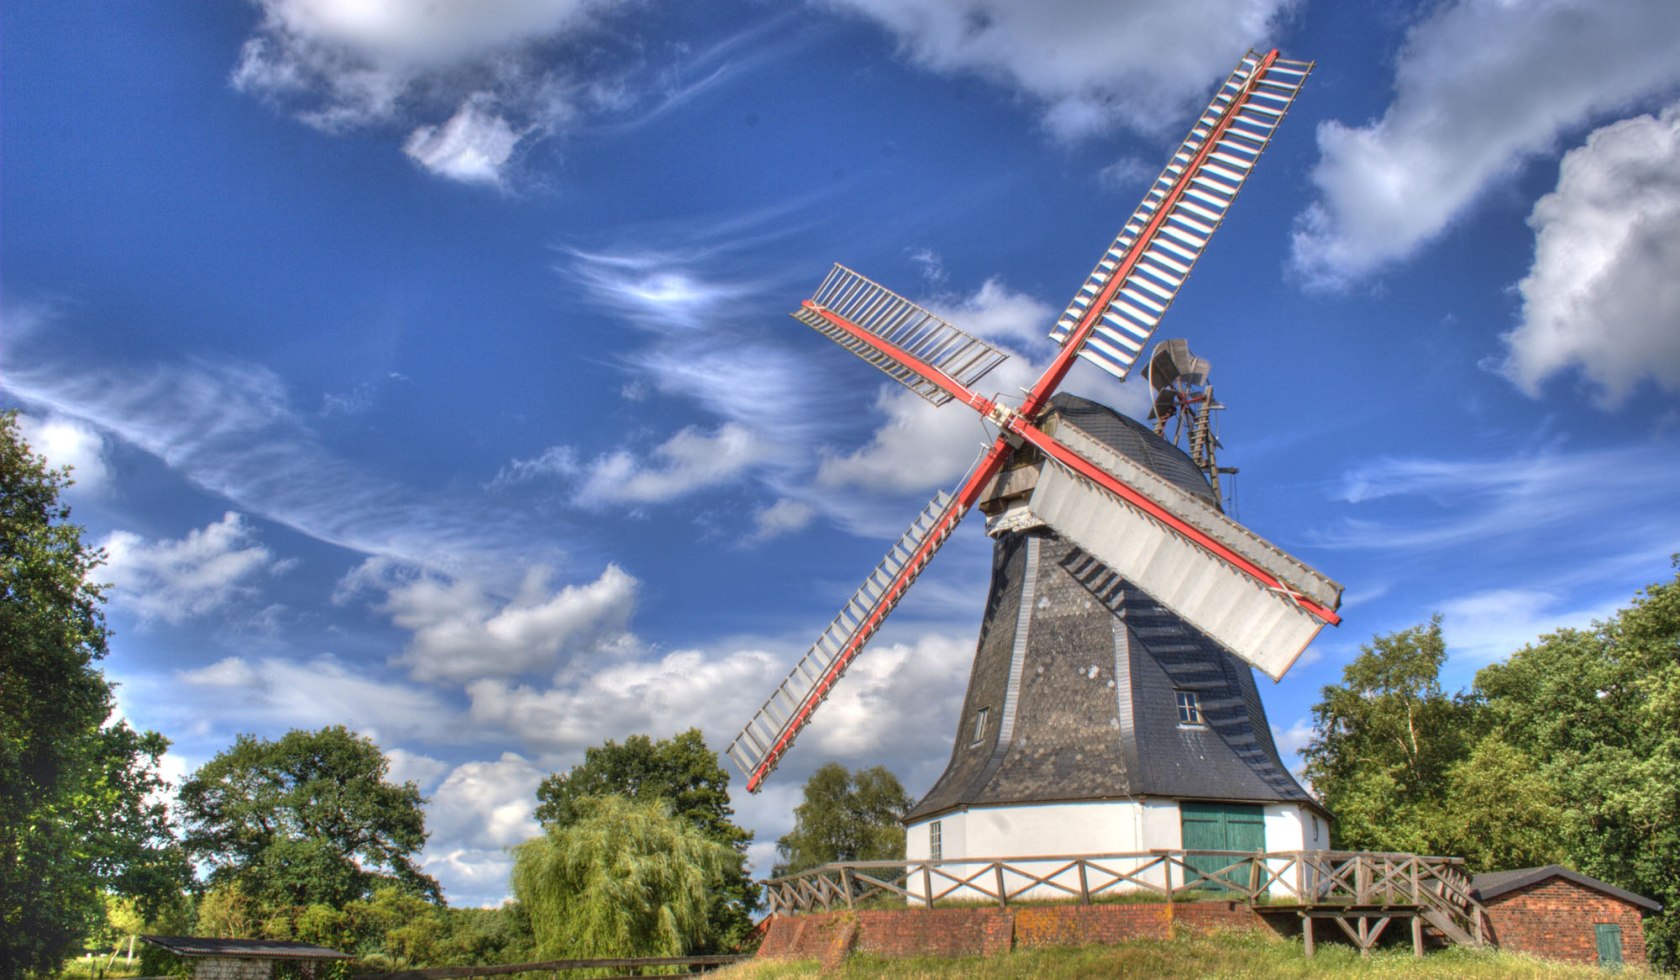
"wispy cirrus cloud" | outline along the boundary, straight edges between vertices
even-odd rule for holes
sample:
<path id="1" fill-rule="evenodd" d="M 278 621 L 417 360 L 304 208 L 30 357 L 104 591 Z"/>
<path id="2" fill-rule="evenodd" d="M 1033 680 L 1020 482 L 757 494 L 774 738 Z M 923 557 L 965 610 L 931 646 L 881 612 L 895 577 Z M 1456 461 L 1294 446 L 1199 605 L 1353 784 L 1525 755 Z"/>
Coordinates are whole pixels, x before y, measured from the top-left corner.
<path id="1" fill-rule="evenodd" d="M 13 347 L 1 386 L 33 410 L 43 410 L 151 454 L 189 481 L 228 500 L 241 512 L 264 518 L 314 538 L 370 555 L 384 555 L 427 566 L 500 565 L 494 558 L 516 553 L 529 557 L 534 544 L 554 558 L 559 553 L 530 539 L 529 529 L 511 515 L 498 514 L 494 502 L 418 493 L 336 454 L 324 445 L 309 415 L 296 409 L 284 382 L 271 370 L 250 364 L 196 361 L 116 368 L 75 364 Z"/>
<path id="2" fill-rule="evenodd" d="M 1673 486 L 1668 459 L 1674 449 L 1636 444 L 1612 449 L 1574 451 L 1551 448 L 1505 456 L 1474 459 L 1395 457 L 1366 462 L 1347 471 L 1330 495 L 1359 511 L 1384 510 L 1382 517 L 1347 516 L 1308 537 L 1322 547 L 1404 551 L 1427 551 L 1503 542 L 1513 546 L 1573 547 L 1596 543 L 1601 548 L 1616 540 L 1646 548 L 1680 547 L 1680 530 L 1670 521 L 1630 521 L 1626 514 L 1668 514 L 1680 511 L 1680 488 Z"/>
<path id="3" fill-rule="evenodd" d="M 1320 159 L 1312 175 L 1319 197 L 1299 218 L 1293 245 L 1293 265 L 1311 283 L 1334 286 L 1356 281 L 1389 264 L 1406 259 L 1443 232 L 1499 180 L 1536 154 L 1551 151 L 1563 132 L 1680 84 L 1680 7 L 1667 0 L 1629 0 L 1609 9 L 1591 0 L 1553 0 L 1543 3 L 1509 3 L 1502 0 L 1456 0 L 1435 7 L 1409 31 L 1395 68 L 1395 98 L 1380 118 L 1358 128 L 1330 120 L 1318 128 Z"/>

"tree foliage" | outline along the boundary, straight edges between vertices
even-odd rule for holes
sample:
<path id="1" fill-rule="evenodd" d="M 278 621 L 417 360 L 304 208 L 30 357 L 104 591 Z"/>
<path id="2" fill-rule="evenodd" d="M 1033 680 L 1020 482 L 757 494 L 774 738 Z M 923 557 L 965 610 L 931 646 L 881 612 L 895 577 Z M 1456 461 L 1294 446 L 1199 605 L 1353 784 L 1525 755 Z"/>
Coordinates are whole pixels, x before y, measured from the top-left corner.
<path id="1" fill-rule="evenodd" d="M 111 685 L 94 665 L 108 650 L 101 589 L 90 580 L 104 556 L 84 542 L 59 494 L 71 483 L 67 471 L 49 469 L 19 435 L 15 413 L 0 413 L 0 704 L 0 977 L 52 972 L 104 922 L 104 889 L 135 898 L 147 916 L 180 892 L 188 876 L 187 864 L 174 843 L 166 809 L 156 795 L 164 786 L 157 763 L 168 742 L 156 734 L 136 732 L 123 720 L 106 726 L 114 705 Z"/>
<path id="2" fill-rule="evenodd" d="M 772 874 L 779 876 L 838 861 L 889 860 L 904 856 L 904 831 L 900 820 L 912 803 L 897 778 L 887 769 L 879 766 L 852 773 L 839 763 L 828 763 L 816 770 L 804 785 L 803 801 L 795 810 L 795 827 L 776 843 L 780 860 Z"/>
<path id="3" fill-rule="evenodd" d="M 734 852 L 720 881 L 712 888 L 705 943 L 695 952 L 711 952 L 738 947 L 752 927 L 751 913 L 758 901 L 758 890 L 747 870 L 746 851 L 753 834 L 735 823 L 728 790 L 729 776 L 699 730 L 692 728 L 669 739 L 655 740 L 644 734 L 630 735 L 622 744 L 612 741 L 586 750 L 584 762 L 564 773 L 551 774 L 538 786 L 536 818 L 548 828 L 566 828 L 576 823 L 600 796 L 615 796 L 641 802 L 662 801 L 678 819 L 684 820 L 712 840 L 729 848 Z"/>
<path id="4" fill-rule="evenodd" d="M 1671 911 L 1680 900 L 1680 581 L 1680 577 L 1642 589 L 1629 607 L 1588 630 L 1562 629 L 1478 672 L 1471 692 L 1451 697 L 1441 692 L 1438 676 L 1445 654 L 1438 621 L 1374 640 L 1345 672 L 1342 684 L 1326 687 L 1315 711 L 1315 737 L 1304 753 L 1311 783 L 1336 818 L 1337 846 L 1461 854 L 1474 872 L 1560 863 L 1662 902 Z M 1671 971 L 1680 966 L 1680 912 L 1669 911 L 1645 923 L 1652 964 Z"/>
<path id="5" fill-rule="evenodd" d="M 571 799 L 571 822 L 550 825 L 544 835 L 515 847 L 512 887 L 520 902 L 529 911 L 540 958 L 573 958 L 682 955 L 702 947 L 708 938 L 711 896 L 737 858 L 735 850 L 703 833 L 693 822 L 674 815 L 664 799 L 633 800 L 621 795 Z"/>
<path id="6" fill-rule="evenodd" d="M 388 761 L 374 742 L 335 725 L 318 731 L 292 730 L 275 742 L 245 735 L 190 776 L 179 789 L 179 807 L 186 825 L 185 845 L 195 858 L 209 866 L 212 885 L 233 887 L 267 911 L 320 904 L 338 909 L 390 884 L 436 901 L 440 894 L 437 882 L 417 869 L 413 859 L 426 840 L 422 799 L 414 783 L 387 783 Z"/>

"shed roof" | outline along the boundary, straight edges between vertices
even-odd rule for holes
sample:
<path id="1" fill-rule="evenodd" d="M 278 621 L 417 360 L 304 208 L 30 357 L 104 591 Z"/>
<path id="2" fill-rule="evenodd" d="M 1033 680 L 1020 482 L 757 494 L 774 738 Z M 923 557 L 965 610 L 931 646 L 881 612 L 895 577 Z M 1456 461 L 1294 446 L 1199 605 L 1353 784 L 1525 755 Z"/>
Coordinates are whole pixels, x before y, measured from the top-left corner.
<path id="1" fill-rule="evenodd" d="M 314 960 L 348 960 L 353 956 L 332 949 L 308 943 L 288 941 L 142 935 L 140 939 L 182 957 L 233 957 L 259 959 Z"/>
<path id="2" fill-rule="evenodd" d="M 1597 891 L 1654 913 L 1662 911 L 1662 905 L 1656 901 L 1598 880 L 1559 865 L 1554 865 L 1489 873 L 1473 876 L 1472 891 L 1478 899 L 1485 902 L 1509 893 L 1556 877 L 1560 877 L 1580 886 Z"/>

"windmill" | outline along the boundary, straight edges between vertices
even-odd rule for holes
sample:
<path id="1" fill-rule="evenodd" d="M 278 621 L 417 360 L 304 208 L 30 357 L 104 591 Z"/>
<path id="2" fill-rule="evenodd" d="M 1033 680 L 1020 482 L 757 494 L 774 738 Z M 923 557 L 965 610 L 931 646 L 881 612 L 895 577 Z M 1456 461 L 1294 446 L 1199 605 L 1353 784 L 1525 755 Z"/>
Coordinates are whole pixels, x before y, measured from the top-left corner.
<path id="1" fill-rule="evenodd" d="M 838 264 L 794 316 L 937 406 L 959 400 L 997 429 L 996 438 L 956 490 L 936 495 L 726 750 L 756 793 L 844 672 L 965 515 L 979 505 L 995 543 L 992 585 L 951 764 L 906 820 L 909 858 L 1097 852 L 1247 843 L 1256 825 L 1292 827 L 1275 845 L 1309 846 L 1323 814 L 1278 761 L 1248 664 L 1280 679 L 1325 623 L 1337 624 L 1340 587 L 1230 519 L 1219 508 L 1206 364 L 1170 340 L 1157 350 L 1157 427 L 1177 416 L 1192 450 L 1188 455 L 1150 428 L 1098 404 L 1055 391 L 1080 357 L 1124 381 L 1313 67 L 1271 53 L 1244 55 L 1050 332 L 1062 347 L 1037 382 L 1012 407 L 975 389 L 1005 355 L 884 287 Z"/>

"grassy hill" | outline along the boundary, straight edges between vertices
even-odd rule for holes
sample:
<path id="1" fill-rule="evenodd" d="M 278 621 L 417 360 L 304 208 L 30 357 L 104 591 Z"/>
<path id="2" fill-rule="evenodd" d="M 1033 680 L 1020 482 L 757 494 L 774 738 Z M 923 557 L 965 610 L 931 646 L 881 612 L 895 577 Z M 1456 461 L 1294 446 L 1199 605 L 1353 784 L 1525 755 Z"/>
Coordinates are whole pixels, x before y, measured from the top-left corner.
<path id="1" fill-rule="evenodd" d="M 1515 980 L 1519 978 L 1601 978 L 1607 974 L 1595 968 L 1560 965 L 1517 954 L 1449 948 L 1415 960 L 1409 948 L 1382 950 L 1362 959 L 1353 948 L 1321 943 L 1313 960 L 1305 959 L 1299 940 L 1287 941 L 1257 933 L 1228 933 L 1161 941 L 1142 940 L 1111 946 L 1019 951 L 988 958 L 937 959 L 925 958 L 893 960 L 854 955 L 840 971 L 822 975 L 850 978 L 933 978 L 954 977 L 1000 980 L 1007 978 L 1082 978 L 1137 976 L 1156 978 L 1308 978 L 1327 977 L 1436 978 L 1443 980 Z M 754 961 L 714 974 L 720 980 L 775 980 L 819 975 L 817 961 L 777 962 Z M 1628 970 L 1622 975 L 1643 976 L 1643 971 Z"/>

